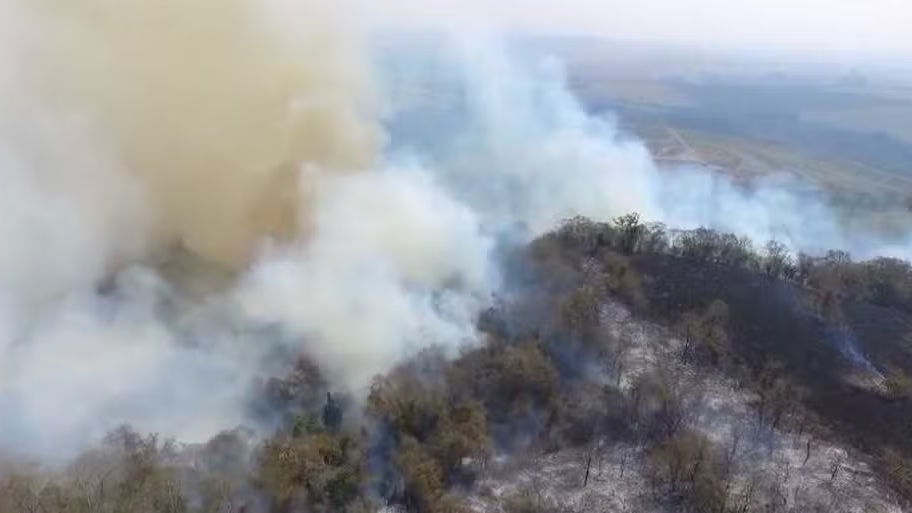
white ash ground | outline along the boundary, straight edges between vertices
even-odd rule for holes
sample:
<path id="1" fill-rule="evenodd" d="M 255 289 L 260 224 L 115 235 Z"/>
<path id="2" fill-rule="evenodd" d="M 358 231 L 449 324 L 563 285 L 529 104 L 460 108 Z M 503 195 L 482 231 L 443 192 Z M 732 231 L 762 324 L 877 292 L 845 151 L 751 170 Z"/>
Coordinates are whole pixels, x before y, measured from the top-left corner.
<path id="1" fill-rule="evenodd" d="M 679 362 L 680 342 L 660 327 L 637 321 L 621 305 L 611 304 L 604 308 L 602 322 L 609 336 L 625 341 L 620 352 L 622 373 L 618 376 L 616 367 L 605 371 L 604 383 L 628 392 L 638 376 L 660 367 L 670 367 L 695 400 L 685 426 L 705 435 L 721 449 L 734 454 L 729 505 L 741 513 L 774 511 L 789 512 L 824 511 L 832 513 L 900 513 L 904 511 L 878 481 L 861 455 L 808 433 L 796 433 L 759 424 L 752 393 L 741 390 L 728 378 Z M 501 455 L 491 459 L 468 498 L 472 510 L 482 513 L 503 511 L 504 500 L 520 494 L 568 513 L 626 512 L 659 513 L 679 511 L 681 506 L 668 503 L 648 478 L 646 449 L 631 443 L 610 444 L 599 439 L 594 447 L 560 450 L 549 454 Z M 590 453 L 593 458 L 587 484 L 586 471 Z"/>

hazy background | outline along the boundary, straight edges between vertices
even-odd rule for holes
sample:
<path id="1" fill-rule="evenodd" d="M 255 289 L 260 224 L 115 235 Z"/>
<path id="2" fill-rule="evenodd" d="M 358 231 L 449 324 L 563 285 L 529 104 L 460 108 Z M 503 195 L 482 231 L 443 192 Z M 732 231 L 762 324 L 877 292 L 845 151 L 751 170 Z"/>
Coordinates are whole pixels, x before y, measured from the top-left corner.
<path id="1" fill-rule="evenodd" d="M 390 0 L 380 9 L 371 9 L 369 18 L 381 24 L 399 27 L 496 27 L 516 31 L 552 34 L 598 36 L 636 42 L 662 43 L 716 50 L 721 49 L 784 54 L 794 57 L 796 53 L 831 57 L 835 54 L 862 56 L 896 57 L 912 55 L 912 35 L 906 21 L 912 17 L 912 4 L 903 0 L 767 0 L 763 1 L 693 0 L 643 0 L 635 2 L 616 0 L 521 1 L 517 0 Z"/>

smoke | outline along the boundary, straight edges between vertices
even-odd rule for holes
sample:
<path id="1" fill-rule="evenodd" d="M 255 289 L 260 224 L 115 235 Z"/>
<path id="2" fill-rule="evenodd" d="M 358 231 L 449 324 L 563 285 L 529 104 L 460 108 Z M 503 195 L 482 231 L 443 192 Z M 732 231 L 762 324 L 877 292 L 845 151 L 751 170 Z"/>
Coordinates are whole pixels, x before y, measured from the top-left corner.
<path id="1" fill-rule="evenodd" d="M 465 119 L 452 144 L 444 149 L 441 165 L 452 185 L 464 198 L 486 214 L 494 225 L 508 228 L 520 225 L 534 235 L 551 229 L 565 219 L 579 215 L 605 220 L 634 210 L 652 218 L 657 210 L 650 185 L 655 171 L 649 153 L 639 141 L 622 138 L 613 124 L 588 115 L 565 87 L 559 64 L 548 59 L 526 70 L 495 43 L 480 39 L 460 43 L 453 48 L 457 69 L 461 70 L 465 99 Z"/>
<path id="2" fill-rule="evenodd" d="M 486 305 L 495 276 L 489 260 L 492 241 L 480 231 L 479 221 L 473 211 L 451 199 L 426 172 L 412 164 L 398 164 L 377 173 L 321 179 L 313 214 L 313 238 L 272 252 L 248 276 L 238 294 L 247 314 L 257 321 L 280 325 L 304 338 L 304 347 L 334 376 L 362 391 L 376 374 L 391 367 L 406 355 L 433 344 L 454 349 L 474 340 L 475 314 Z"/>
<path id="3" fill-rule="evenodd" d="M 0 76 L 0 99 L 6 115 L 0 121 L 0 172 L 3 178 L 0 247 L 0 449 L 37 454 L 52 461 L 68 457 L 122 423 L 191 443 L 205 440 L 222 430 L 253 422 L 246 414 L 256 382 L 288 368 L 287 355 L 305 352 L 323 366 L 335 385 L 363 395 L 374 377 L 411 352 L 435 344 L 454 349 L 474 339 L 474 316 L 487 302 L 496 277 L 488 256 L 493 243 L 475 213 L 449 194 L 416 160 L 381 157 L 382 134 L 366 56 L 347 22 L 314 3 L 205 0 L 156 2 L 93 0 L 87 2 L 3 0 L 3 69 L 29 69 L 29 74 Z"/>
<path id="4" fill-rule="evenodd" d="M 347 25 L 317 3 L 194 0 L 190 1 L 0 1 L 0 162 L 0 386 L 0 448 L 62 459 L 121 423 L 195 442 L 245 421 L 245 405 L 254 380 L 277 369 L 269 356 L 295 343 L 267 332 L 245 318 L 232 293 L 231 274 L 243 274 L 266 237 L 282 240 L 306 236 L 311 190 L 298 174 L 303 164 L 324 174 L 355 172 L 373 165 L 381 142 L 366 65 Z"/>
<path id="5" fill-rule="evenodd" d="M 336 386 L 363 395 L 374 376 L 424 346 L 439 345 L 452 350 L 476 340 L 475 318 L 498 288 L 495 248 L 502 238 L 530 238 L 577 214 L 603 219 L 633 211 L 680 228 L 701 223 L 763 239 L 783 235 L 793 244 L 857 245 L 825 203 L 810 203 L 769 183 L 748 192 L 701 170 L 659 170 L 642 144 L 618 131 L 611 120 L 589 115 L 567 88 L 559 66 L 551 61 L 526 69 L 497 44 L 479 40 L 441 55 L 437 65 L 459 90 L 452 107 L 427 113 L 418 137 L 398 123 L 404 113 L 393 111 L 389 146 L 385 146 L 373 66 L 345 9 L 310 2 L 235 0 L 0 0 L 0 287 L 0 449 L 30 451 L 49 458 L 66 457 L 123 422 L 192 443 L 253 420 L 246 416 L 254 383 L 287 367 L 284 356 L 302 351 L 317 360 Z M 405 67 L 421 80 L 434 71 L 414 62 Z"/>
<path id="6" fill-rule="evenodd" d="M 724 173 L 688 166 L 664 167 L 657 165 L 642 142 L 619 131 L 613 117 L 591 114 L 569 88 L 559 60 L 540 56 L 529 58 L 527 53 L 496 37 L 475 33 L 455 39 L 435 56 L 446 63 L 413 81 L 428 84 L 443 84 L 450 92 L 451 109 L 433 108 L 434 122 L 416 123 L 409 106 L 402 107 L 398 127 L 405 139 L 418 137 L 438 173 L 458 197 L 482 213 L 489 224 L 505 231 L 521 226 L 529 237 L 547 231 L 563 220 L 578 214 L 601 220 L 636 211 L 647 221 L 666 223 L 670 228 L 687 229 L 703 226 L 747 236 L 759 245 L 776 238 L 794 252 L 818 253 L 838 247 L 864 258 L 885 254 L 908 257 L 909 230 L 893 231 L 862 215 L 849 219 L 831 204 L 824 191 L 787 173 L 755 179 L 747 185 L 737 183 Z M 432 124 L 443 127 L 433 135 L 426 135 Z M 905 221 L 912 221 L 907 213 L 898 213 Z"/>
<path id="7" fill-rule="evenodd" d="M 379 130 L 373 119 L 367 68 L 344 30 L 325 7 L 310 1 L 311 8 L 292 10 L 293 3 L 210 0 L 141 2 L 40 0 L 28 3 L 25 25 L 34 29 L 26 44 L 34 81 L 44 101 L 89 120 L 110 139 L 124 168 L 140 183 L 147 194 L 158 242 L 181 244 L 203 258 L 233 267 L 245 263 L 264 234 L 287 236 L 293 234 L 302 202 L 295 183 L 297 166 L 311 162 L 330 172 L 358 170 L 372 163 L 379 145 Z"/>
<path id="8" fill-rule="evenodd" d="M 10 448 L 33 450 L 54 458 L 65 457 L 92 440 L 96 440 L 121 423 L 133 423 L 143 429 L 179 437 L 188 441 L 203 440 L 222 429 L 239 424 L 244 419 L 238 405 L 244 400 L 245 387 L 238 384 L 249 383 L 255 370 L 256 348 L 238 344 L 231 332 L 212 321 L 194 321 L 196 327 L 205 327 L 206 346 L 191 344 L 191 330 L 180 325 L 188 321 L 162 311 L 170 295 L 164 283 L 148 270 L 136 269 L 121 275 L 117 294 L 107 298 L 87 292 L 71 292 L 66 299 L 43 308 L 32 328 L 18 332 L 17 340 L 4 340 L 4 375 L 0 397 L 5 414 L 0 426 L 0 440 Z"/>

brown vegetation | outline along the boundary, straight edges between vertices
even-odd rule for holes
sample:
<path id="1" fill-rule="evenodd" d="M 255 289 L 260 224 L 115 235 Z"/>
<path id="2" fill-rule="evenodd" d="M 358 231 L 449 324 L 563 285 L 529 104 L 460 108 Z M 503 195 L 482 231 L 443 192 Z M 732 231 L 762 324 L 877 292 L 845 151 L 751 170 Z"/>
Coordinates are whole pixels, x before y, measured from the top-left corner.
<path id="1" fill-rule="evenodd" d="M 781 244 L 770 242 L 762 253 L 754 251 L 749 240 L 704 229 L 673 232 L 630 215 L 607 224 L 576 218 L 516 254 L 513 298 L 492 308 L 478 320 L 485 342 L 453 358 L 430 349 L 376 379 L 362 411 L 356 411 L 345 397 L 331 391 L 318 366 L 301 357 L 284 378 L 264 381 L 255 412 L 277 426 L 273 435 L 252 444 L 239 433 L 228 433 L 193 451 L 124 429 L 114 434 L 103 448 L 85 455 L 59 476 L 27 471 L 5 472 L 0 487 L 0 513 L 232 513 L 361 512 L 386 504 L 416 513 L 451 513 L 467 511 L 458 491 L 471 488 L 495 451 L 540 453 L 573 447 L 584 451 L 582 485 L 587 487 L 595 454 L 624 442 L 645 453 L 656 498 L 685 511 L 720 513 L 776 512 L 782 493 L 775 484 L 735 480 L 734 472 L 751 464 L 739 459 L 738 438 L 729 446 L 718 446 L 692 425 L 704 402 L 707 376 L 724 374 L 735 379 L 752 401 L 756 431 L 775 428 L 834 435 L 868 454 L 878 472 L 896 491 L 911 499 L 912 354 L 901 330 L 912 310 L 912 271 L 907 263 L 884 259 L 855 264 L 845 253 L 833 252 L 822 258 L 792 257 Z M 635 335 L 609 327 L 605 308 L 608 301 L 622 301 L 637 318 L 663 326 L 676 344 L 669 356 L 639 370 L 626 367 Z M 882 375 L 881 388 L 864 389 L 845 380 L 846 371 L 858 365 L 841 345 L 849 335 L 858 339 L 855 358 L 870 357 L 870 367 Z M 502 500 L 507 513 L 534 513 L 557 510 L 550 498 L 522 495 Z M 809 438 L 805 464 L 813 448 Z"/>

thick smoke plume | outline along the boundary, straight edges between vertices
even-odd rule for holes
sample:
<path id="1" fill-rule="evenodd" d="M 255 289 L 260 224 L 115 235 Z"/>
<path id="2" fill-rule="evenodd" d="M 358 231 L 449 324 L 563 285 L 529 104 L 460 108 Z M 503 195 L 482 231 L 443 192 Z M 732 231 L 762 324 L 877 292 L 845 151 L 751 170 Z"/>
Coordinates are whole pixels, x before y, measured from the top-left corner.
<path id="1" fill-rule="evenodd" d="M 85 118 L 109 139 L 122 166 L 145 190 L 159 241 L 178 242 L 202 258 L 229 265 L 245 263 L 264 234 L 292 236 L 302 202 L 296 182 L 297 167 L 307 162 L 327 171 L 350 171 L 368 166 L 377 154 L 379 134 L 371 112 L 367 69 L 339 22 L 317 4 L 300 13 L 290 12 L 292 3 L 210 0 L 140 2 L 40 0 L 27 3 L 29 68 L 36 70 L 31 85 L 40 91 L 43 100 L 66 112 Z M 299 24 L 289 23 L 288 16 L 297 17 Z"/>
<path id="2" fill-rule="evenodd" d="M 0 219 L 0 376 L 0 444 L 6 449 L 63 455 L 124 422 L 193 442 L 248 420 L 243 413 L 253 381 L 280 369 L 271 356 L 280 349 L 303 350 L 300 332 L 279 336 L 244 316 L 246 306 L 258 314 L 255 301 L 235 299 L 234 286 L 215 267 L 242 274 L 267 238 L 279 241 L 308 240 L 315 178 L 363 171 L 376 165 L 381 133 L 374 117 L 368 69 L 347 24 L 316 3 L 195 0 L 154 2 L 93 0 L 85 2 L 3 0 L 0 60 L 0 160 L 2 215 Z M 331 292 L 327 285 L 303 283 L 300 294 Z M 343 368 L 336 377 L 343 385 L 364 386 Z M 326 343 L 371 345 L 372 340 L 330 340 Z M 368 286 L 352 282 L 337 285 L 366 291 Z M 316 319 L 316 323 L 348 322 L 352 319 Z M 204 283 L 188 296 L 188 284 Z M 383 359 L 371 370 L 382 371 Z"/>
<path id="3" fill-rule="evenodd" d="M 351 26 L 312 2 L 236 0 L 0 0 L 0 265 L 0 449 L 67 456 L 123 422 L 189 442 L 203 440 L 223 429 L 257 422 L 246 415 L 255 381 L 287 369 L 289 354 L 305 352 L 325 368 L 334 386 L 363 395 L 374 376 L 414 351 L 435 343 L 453 349 L 475 340 L 475 318 L 498 287 L 494 255 L 500 237 L 527 238 L 546 231 L 565 218 L 581 214 L 603 219 L 633 211 L 676 227 L 703 224 L 747 234 L 761 241 L 776 236 L 796 245 L 868 247 L 840 229 L 839 220 L 824 203 L 810 205 L 817 214 L 806 219 L 809 205 L 770 184 L 748 193 L 702 171 L 657 169 L 642 143 L 620 133 L 610 121 L 590 115 L 566 88 L 559 66 L 552 63 L 526 70 L 492 44 L 446 52 L 436 63 L 458 92 L 450 108 L 418 112 L 426 120 L 417 132 L 401 120 L 408 114 L 394 104 L 389 122 L 391 146 L 385 147 L 370 63 Z M 429 70 L 418 62 L 405 65 L 420 82 Z"/>
<path id="4" fill-rule="evenodd" d="M 414 160 L 384 158 L 369 65 L 349 24 L 314 3 L 245 0 L 36 2 L 3 1 L 2 70 L 23 69 L 29 73 L 1 76 L 0 165 L 3 180 L 0 228 L 0 448 L 62 458 L 123 423 L 188 442 L 202 441 L 222 430 L 258 422 L 247 415 L 257 381 L 286 371 L 301 351 L 316 359 L 336 386 L 363 395 L 373 377 L 412 351 L 434 343 L 453 348 L 474 339 L 474 318 L 487 299 L 495 276 L 488 257 L 492 243 L 475 212 L 457 200 Z"/>
<path id="5" fill-rule="evenodd" d="M 280 325 L 303 336 L 308 353 L 316 357 L 332 375 L 356 386 L 366 386 L 379 370 L 388 369 L 406 355 L 428 346 L 457 347 L 473 340 L 475 315 L 486 304 L 494 276 L 488 257 L 493 242 L 481 232 L 476 213 L 451 198 L 427 173 L 407 163 L 370 174 L 328 178 L 319 184 L 313 219 L 313 238 L 279 249 L 265 258 L 246 279 L 238 294 L 247 313 L 258 321 Z"/>

